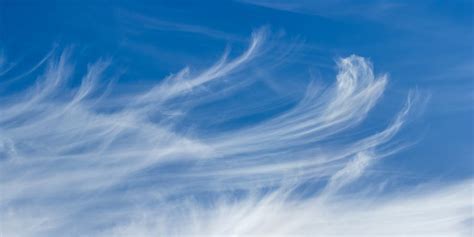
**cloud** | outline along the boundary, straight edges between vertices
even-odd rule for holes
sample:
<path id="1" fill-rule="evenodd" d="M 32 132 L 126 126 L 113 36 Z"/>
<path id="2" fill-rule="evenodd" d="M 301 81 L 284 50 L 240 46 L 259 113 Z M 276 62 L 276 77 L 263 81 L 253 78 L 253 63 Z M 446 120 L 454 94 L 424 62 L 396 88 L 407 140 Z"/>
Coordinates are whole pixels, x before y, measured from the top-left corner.
<path id="1" fill-rule="evenodd" d="M 134 27 L 140 26 L 140 28 L 144 28 L 148 30 L 157 31 L 167 31 L 188 33 L 202 35 L 212 38 L 219 39 L 237 41 L 243 40 L 242 38 L 236 35 L 230 34 L 226 32 L 210 28 L 205 26 L 189 24 L 164 20 L 151 17 L 144 15 L 131 12 L 124 10 L 118 11 L 121 18 L 126 19 L 123 23 L 132 25 Z"/>
<path id="2" fill-rule="evenodd" d="M 209 208 L 205 208 L 188 203 L 170 212 L 177 213 L 176 216 L 167 216 L 160 215 L 158 210 L 151 210 L 141 212 L 134 222 L 118 226 L 108 232 L 104 235 L 123 236 L 150 236 L 154 235 L 193 236 L 466 236 L 470 235 L 469 221 L 472 221 L 472 214 L 470 209 L 472 194 L 470 189 L 465 187 L 472 186 L 472 180 L 455 185 L 449 185 L 440 190 L 425 188 L 388 198 L 369 200 L 354 196 L 341 200 L 328 200 L 322 201 L 316 198 L 301 200 L 287 199 L 284 192 L 275 192 L 269 195 L 261 196 L 251 196 L 238 201 L 228 200 L 221 201 Z M 180 220 L 178 225 L 175 220 Z"/>
<path id="3" fill-rule="evenodd" d="M 0 142 L 1 232 L 3 236 L 153 236 L 233 236 L 344 235 L 377 236 L 385 234 L 431 236 L 442 234 L 463 236 L 469 232 L 469 223 L 472 219 L 472 180 L 467 180 L 454 184 L 423 188 L 398 192 L 366 194 L 376 189 L 373 180 L 363 182 L 362 177 L 370 179 L 369 172 L 372 165 L 406 146 L 391 142 L 406 122 L 419 97 L 414 91 L 410 94 L 404 106 L 383 129 L 354 137 L 350 132 L 361 126 L 380 99 L 387 85 L 388 76 L 374 74 L 372 64 L 365 58 L 354 55 L 337 60 L 338 73 L 334 84 L 323 90 L 311 83 L 298 103 L 282 112 L 250 125 L 219 132 L 182 132 L 178 124 L 184 118 L 199 121 L 192 109 L 212 101 L 221 101 L 236 94 L 220 93 L 226 88 L 242 81 L 253 81 L 251 66 L 266 60 L 266 30 L 259 30 L 252 35 L 248 48 L 239 56 L 230 59 L 227 53 L 209 68 L 195 72 L 188 68 L 166 78 L 150 89 L 126 95 L 102 92 L 112 61 L 101 59 L 90 65 L 82 72 L 73 66 L 73 52 L 66 50 L 58 57 L 50 56 L 45 72 L 27 91 L 1 97 L 0 112 Z M 296 192 L 300 188 L 308 188 L 309 183 L 316 185 L 309 196 Z M 84 74 L 77 88 L 70 83 L 78 72 Z M 243 83 L 232 93 L 243 93 L 251 83 Z M 363 184 L 363 190 L 349 190 L 353 184 Z M 213 115 L 229 108 L 222 106 L 215 109 Z"/>
<path id="4" fill-rule="evenodd" d="M 261 0 L 239 0 L 239 2 L 277 10 L 320 16 L 329 18 L 352 17 L 367 19 L 378 20 L 388 16 L 395 11 L 402 9 L 407 6 L 405 4 L 399 1 L 376 1 L 354 2 L 344 0 L 332 1 L 295 1 L 279 0 L 275 1 Z M 350 7 L 346 6 L 350 5 Z"/>

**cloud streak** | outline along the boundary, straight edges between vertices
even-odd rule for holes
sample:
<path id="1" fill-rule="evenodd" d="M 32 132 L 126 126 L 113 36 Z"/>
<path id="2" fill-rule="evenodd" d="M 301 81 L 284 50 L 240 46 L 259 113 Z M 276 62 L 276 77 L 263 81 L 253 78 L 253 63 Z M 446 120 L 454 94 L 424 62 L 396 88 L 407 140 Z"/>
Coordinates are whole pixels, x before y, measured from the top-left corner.
<path id="1" fill-rule="evenodd" d="M 0 97 L 0 184 L 1 190 L 0 211 L 2 236 L 260 236 L 322 235 L 379 236 L 383 234 L 425 236 L 445 235 L 464 236 L 469 234 L 472 217 L 472 181 L 468 180 L 434 189 L 429 187 L 405 191 L 407 195 L 395 192 L 372 196 L 367 193 L 375 190 L 374 180 L 363 181 L 362 177 L 369 177 L 371 165 L 407 146 L 391 142 L 406 122 L 419 98 L 415 92 L 411 92 L 404 106 L 382 130 L 360 136 L 347 137 L 364 122 L 383 94 L 388 82 L 387 75 L 375 76 L 372 65 L 367 59 L 354 55 L 337 60 L 338 73 L 334 83 L 323 90 L 310 83 L 301 99 L 292 107 L 260 122 L 218 133 L 200 131 L 182 132 L 178 124 L 185 118 L 197 118 L 193 110 L 207 103 L 224 100 L 231 95 L 221 91 L 242 81 L 255 82 L 250 67 L 268 59 L 264 56 L 267 30 L 253 32 L 248 48 L 238 56 L 230 59 L 227 52 L 215 64 L 197 73 L 188 68 L 166 78 L 148 90 L 133 93 L 124 99 L 121 95 L 103 93 L 102 88 L 112 61 L 102 59 L 88 66 L 78 87 L 71 86 L 75 69 L 72 63 L 73 53 L 67 49 L 58 57 L 50 56 L 44 73 L 27 91 Z M 244 83 L 235 88 L 234 93 L 241 93 L 252 83 Z M 311 189 L 310 195 L 304 196 L 295 191 L 300 188 Z M 365 187 L 356 191 L 349 190 L 354 183 Z M 214 110 L 216 114 L 229 108 L 223 106 Z"/>

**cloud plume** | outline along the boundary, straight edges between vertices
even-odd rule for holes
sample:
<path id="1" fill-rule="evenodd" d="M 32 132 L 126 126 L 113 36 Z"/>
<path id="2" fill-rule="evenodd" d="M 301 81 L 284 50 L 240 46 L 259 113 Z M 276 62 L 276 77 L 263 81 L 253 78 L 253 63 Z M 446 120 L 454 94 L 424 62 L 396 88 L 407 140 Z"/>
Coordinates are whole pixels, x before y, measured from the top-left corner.
<path id="1" fill-rule="evenodd" d="M 391 142 L 402 130 L 419 98 L 416 92 L 410 92 L 404 106 L 386 122 L 385 128 L 357 136 L 352 134 L 368 117 L 383 95 L 388 83 L 388 75 L 375 75 L 372 63 L 363 57 L 353 55 L 337 60 L 338 72 L 333 84 L 321 89 L 310 83 L 297 103 L 281 112 L 255 123 L 217 133 L 200 130 L 183 132 L 179 126 L 184 120 L 200 121 L 196 109 L 208 103 L 225 100 L 229 95 L 225 88 L 235 86 L 233 93 L 239 93 L 255 81 L 249 68 L 265 59 L 267 30 L 253 32 L 247 50 L 232 59 L 227 52 L 211 67 L 195 72 L 188 67 L 160 81 L 149 89 L 124 95 L 105 92 L 106 74 L 114 60 L 101 59 L 87 67 L 78 86 L 71 86 L 76 70 L 73 64 L 74 52 L 65 49 L 59 56 L 48 55 L 44 72 L 27 90 L 0 96 L 0 232 L 2 236 L 328 236 L 379 236 L 383 235 L 444 236 L 468 236 L 472 230 L 472 180 L 444 185 L 435 190 L 428 185 L 413 189 L 369 195 L 377 192 L 369 171 L 375 163 L 407 146 Z M 307 196 L 294 191 L 301 188 L 310 190 Z M 225 111 L 228 107 L 222 106 L 215 109 L 215 114 Z M 350 187 L 356 184 L 362 189 L 354 190 Z M 45 63 L 33 67 L 36 71 Z M 2 56 L 0 68 L 5 64 Z"/>

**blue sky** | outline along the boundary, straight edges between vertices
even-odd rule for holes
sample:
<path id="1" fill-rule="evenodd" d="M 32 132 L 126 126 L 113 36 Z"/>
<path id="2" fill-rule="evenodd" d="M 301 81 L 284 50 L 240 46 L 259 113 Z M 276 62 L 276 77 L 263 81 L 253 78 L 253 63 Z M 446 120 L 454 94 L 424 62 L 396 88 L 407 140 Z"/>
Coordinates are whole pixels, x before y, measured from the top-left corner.
<path id="1" fill-rule="evenodd" d="M 0 6 L 0 182 L 2 190 L 0 233 L 6 236 L 132 236 L 184 236 L 309 235 L 378 236 L 382 234 L 428 236 L 440 235 L 465 236 L 472 232 L 472 175 L 474 171 L 474 100 L 473 1 L 278 1 L 256 0 L 228 1 L 66 1 L 37 2 L 2 0 Z M 359 210 L 362 205 L 375 211 Z M 415 208 L 412 214 L 403 211 Z"/>

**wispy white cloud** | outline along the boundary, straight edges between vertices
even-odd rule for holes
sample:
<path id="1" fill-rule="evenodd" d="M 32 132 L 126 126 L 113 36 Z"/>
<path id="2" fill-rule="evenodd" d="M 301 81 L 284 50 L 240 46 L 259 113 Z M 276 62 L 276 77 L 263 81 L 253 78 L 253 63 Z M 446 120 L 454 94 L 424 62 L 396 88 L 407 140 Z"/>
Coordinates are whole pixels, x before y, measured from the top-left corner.
<path id="1" fill-rule="evenodd" d="M 390 142 L 407 121 L 418 97 L 411 95 L 402 109 L 385 128 L 362 137 L 356 136 L 346 139 L 350 132 L 362 123 L 383 95 L 388 79 L 387 75 L 375 76 L 372 65 L 367 59 L 354 55 L 338 60 L 338 74 L 334 84 L 323 90 L 311 84 L 302 98 L 295 106 L 275 116 L 248 126 L 218 133 L 185 133 L 177 129 L 180 118 L 196 116 L 189 110 L 206 102 L 224 100 L 228 95 L 218 91 L 232 85 L 228 80 L 254 80 L 248 69 L 251 64 L 265 59 L 266 31 L 256 31 L 252 36 L 249 46 L 241 55 L 232 59 L 226 54 L 215 64 L 197 74 L 187 68 L 145 91 L 133 93 L 125 103 L 114 103 L 121 95 L 103 95 L 99 89 L 105 80 L 111 60 L 100 60 L 88 66 L 79 88 L 71 88 L 68 83 L 73 77 L 72 52 L 65 50 L 58 58 L 52 57 L 44 74 L 28 91 L 2 97 L 0 107 L 0 143 L 1 233 L 5 236 L 62 236 L 66 235 L 109 236 L 236 236 L 341 235 L 378 236 L 384 234 L 430 236 L 441 234 L 456 236 L 467 235 L 472 217 L 472 180 L 455 184 L 407 191 L 406 195 L 395 193 L 371 196 L 362 192 L 347 192 L 346 188 L 359 181 L 376 161 L 397 151 L 404 144 L 396 146 Z M 309 182 L 320 183 L 312 195 L 303 196 L 294 191 Z M 111 111 L 103 108 L 109 103 L 120 105 Z M 216 115 L 226 107 L 215 109 Z M 368 183 L 365 191 L 374 189 Z"/>
<path id="2" fill-rule="evenodd" d="M 254 34 L 248 49 L 240 56 L 230 61 L 227 60 L 227 53 L 215 64 L 198 75 L 194 76 L 189 76 L 189 67 L 182 70 L 177 74 L 166 78 L 165 82 L 157 86 L 140 98 L 139 102 L 145 101 L 149 103 L 149 100 L 167 100 L 177 96 L 181 96 L 186 93 L 192 91 L 194 88 L 211 81 L 226 76 L 246 64 L 254 57 L 255 57 L 262 42 L 265 36 L 265 30 L 260 30 Z"/>
<path id="3" fill-rule="evenodd" d="M 469 227 L 472 221 L 472 210 L 468 207 L 472 206 L 472 181 L 446 186 L 442 189 L 423 188 L 413 192 L 408 192 L 387 198 L 371 199 L 364 199 L 355 195 L 337 200 L 331 199 L 323 201 L 316 199 L 294 200 L 287 198 L 285 192 L 277 192 L 264 196 L 251 196 L 238 201 L 232 200 L 222 200 L 209 208 L 200 207 L 188 202 L 172 211 L 176 215 L 165 217 L 159 214 L 159 210 L 140 211 L 134 221 L 107 231 L 105 235 L 124 236 L 145 236 L 158 235 L 191 236 L 468 236 L 472 233 Z M 176 219 L 180 223 L 177 229 Z"/>
<path id="4" fill-rule="evenodd" d="M 278 10 L 299 13 L 314 15 L 317 15 L 330 18 L 349 17 L 355 17 L 367 19 L 379 19 L 385 17 L 394 11 L 399 10 L 406 5 L 400 1 L 372 1 L 356 2 L 343 0 L 329 1 L 324 0 L 322 1 L 295 1 L 279 0 L 275 1 L 263 0 L 239 0 L 240 2 Z"/>
<path id="5" fill-rule="evenodd" d="M 217 39 L 228 40 L 235 40 L 240 41 L 245 39 L 236 35 L 230 34 L 226 32 L 207 27 L 206 26 L 190 24 L 179 22 L 168 21 L 161 19 L 156 18 L 124 10 L 120 10 L 118 15 L 125 20 L 124 22 L 132 25 L 136 27 L 139 26 L 148 30 L 165 31 L 179 32 L 196 34 L 205 36 Z"/>
<path id="6" fill-rule="evenodd" d="M 0 76 L 2 76 L 8 72 L 13 68 L 15 64 L 13 63 L 8 63 L 4 52 L 2 51 L 0 51 Z"/>

